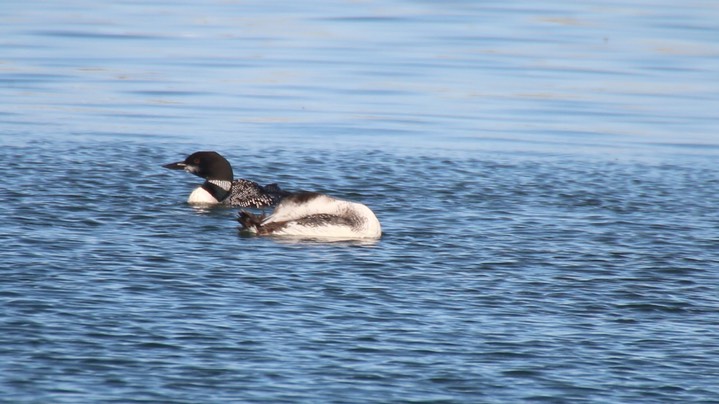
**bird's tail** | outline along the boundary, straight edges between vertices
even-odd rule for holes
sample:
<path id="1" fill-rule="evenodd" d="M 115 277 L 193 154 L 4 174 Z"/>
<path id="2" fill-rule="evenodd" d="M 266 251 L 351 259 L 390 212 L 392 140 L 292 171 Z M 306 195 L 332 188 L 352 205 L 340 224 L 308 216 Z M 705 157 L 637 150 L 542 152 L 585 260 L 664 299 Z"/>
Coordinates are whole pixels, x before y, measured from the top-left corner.
<path id="1" fill-rule="evenodd" d="M 248 212 L 244 210 L 241 210 L 238 215 L 237 220 L 241 226 L 240 231 L 244 231 L 252 233 L 258 233 L 262 222 L 265 217 L 265 214 L 255 214 Z"/>

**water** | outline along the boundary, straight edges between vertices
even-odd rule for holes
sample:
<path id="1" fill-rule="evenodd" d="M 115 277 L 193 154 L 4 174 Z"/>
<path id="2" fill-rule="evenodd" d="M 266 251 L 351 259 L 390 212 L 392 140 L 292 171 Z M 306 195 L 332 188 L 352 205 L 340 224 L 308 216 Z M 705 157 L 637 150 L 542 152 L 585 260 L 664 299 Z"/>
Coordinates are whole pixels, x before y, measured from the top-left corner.
<path id="1" fill-rule="evenodd" d="M 711 2 L 572 3 L 391 1 L 387 2 L 205 2 L 178 4 L 155 2 L 4 2 L 0 25 L 1 218 L 0 401 L 5 402 L 639 402 L 719 402 L 719 274 L 718 154 L 717 6 Z M 215 149 L 230 159 L 237 176 L 296 189 L 317 190 L 363 202 L 376 212 L 386 234 L 376 243 L 292 241 L 239 236 L 234 209 L 195 209 L 183 203 L 199 179 L 160 167 L 195 150 Z"/>

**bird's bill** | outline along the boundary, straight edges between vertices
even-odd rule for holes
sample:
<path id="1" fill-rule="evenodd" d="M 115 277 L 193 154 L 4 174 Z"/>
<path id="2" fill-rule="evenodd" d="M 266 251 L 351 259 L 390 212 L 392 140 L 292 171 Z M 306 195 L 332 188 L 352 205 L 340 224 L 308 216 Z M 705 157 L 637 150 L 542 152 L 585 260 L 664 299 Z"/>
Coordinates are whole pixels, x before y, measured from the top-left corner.
<path id="1" fill-rule="evenodd" d="M 185 162 L 183 161 L 179 161 L 181 162 L 176 162 L 163 165 L 164 168 L 176 170 L 185 170 L 186 166 L 187 166 Z"/>

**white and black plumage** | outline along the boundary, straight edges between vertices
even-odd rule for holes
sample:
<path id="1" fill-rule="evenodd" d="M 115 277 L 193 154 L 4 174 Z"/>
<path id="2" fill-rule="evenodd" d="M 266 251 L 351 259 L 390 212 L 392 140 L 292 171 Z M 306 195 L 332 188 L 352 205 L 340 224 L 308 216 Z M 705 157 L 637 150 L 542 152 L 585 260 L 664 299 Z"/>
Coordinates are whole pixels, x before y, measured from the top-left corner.
<path id="1" fill-rule="evenodd" d="M 259 235 L 268 235 L 291 236 L 311 238 L 362 239 L 376 239 L 381 237 L 381 225 L 373 212 L 365 205 L 358 203 L 335 198 L 327 195 L 314 192 L 298 192 L 285 197 L 269 216 L 259 215 L 244 211 L 240 211 L 238 221 L 241 225 L 241 231 Z"/>
<path id="2" fill-rule="evenodd" d="M 187 202 L 193 204 L 219 204 L 238 207 L 262 208 L 276 205 L 282 198 L 290 193 L 282 190 L 276 183 L 262 186 L 252 181 L 244 179 L 233 180 L 233 173 L 231 165 L 223 156 L 213 151 L 200 151 L 192 154 L 183 161 L 162 165 L 166 168 L 186 171 L 206 179 L 202 185 L 194 190 L 190 195 Z"/>

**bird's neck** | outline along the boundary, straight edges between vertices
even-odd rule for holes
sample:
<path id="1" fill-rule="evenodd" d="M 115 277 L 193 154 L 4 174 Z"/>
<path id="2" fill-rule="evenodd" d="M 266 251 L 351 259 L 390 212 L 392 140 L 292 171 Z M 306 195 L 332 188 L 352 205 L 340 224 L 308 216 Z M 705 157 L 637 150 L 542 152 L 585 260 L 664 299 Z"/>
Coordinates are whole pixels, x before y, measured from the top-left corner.
<path id="1" fill-rule="evenodd" d="M 231 185 L 232 187 L 232 180 L 207 179 L 202 186 L 207 192 L 220 202 L 225 199 L 230 195 Z"/>

